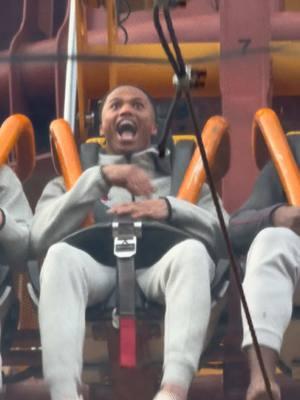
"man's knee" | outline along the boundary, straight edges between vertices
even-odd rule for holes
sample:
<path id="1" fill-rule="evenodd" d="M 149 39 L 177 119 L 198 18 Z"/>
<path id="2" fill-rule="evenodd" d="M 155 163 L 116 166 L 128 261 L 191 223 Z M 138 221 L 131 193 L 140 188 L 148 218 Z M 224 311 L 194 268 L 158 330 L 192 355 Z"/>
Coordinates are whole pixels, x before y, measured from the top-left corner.
<path id="1" fill-rule="evenodd" d="M 173 264 L 173 269 L 183 272 L 187 275 L 191 276 L 195 276 L 195 278 L 205 270 L 209 273 L 209 269 L 213 268 L 213 262 L 207 250 L 205 245 L 201 242 L 193 239 L 187 239 L 177 245 L 173 248 L 174 252 L 173 256 L 175 261 Z"/>
<path id="2" fill-rule="evenodd" d="M 269 227 L 260 231 L 256 236 L 250 248 L 250 252 L 264 252 L 262 253 L 273 251 L 280 252 L 286 248 L 291 248 L 294 246 L 298 247 L 300 243 L 298 235 L 290 229 L 283 227 Z"/>
<path id="3" fill-rule="evenodd" d="M 70 275 L 80 273 L 80 269 L 75 266 L 79 264 L 75 262 L 77 257 L 74 253 L 76 253 L 76 249 L 68 244 L 66 243 L 60 242 L 51 246 L 48 251 L 46 255 L 41 269 L 40 280 L 41 283 L 48 280 L 63 279 L 63 276 L 70 277 Z"/>
<path id="4" fill-rule="evenodd" d="M 260 231 L 257 235 L 254 241 L 255 242 L 264 242 L 270 244 L 271 243 L 275 245 L 279 245 L 285 243 L 292 243 L 296 240 L 299 239 L 298 235 L 290 229 L 285 227 L 269 227 Z"/>
<path id="5" fill-rule="evenodd" d="M 274 279 L 274 274 L 279 274 L 278 279 L 286 278 L 291 279 L 294 285 L 296 284 L 299 274 L 300 256 L 300 238 L 292 230 L 282 227 L 271 227 L 263 230 L 257 235 L 250 248 L 247 259 L 245 282 L 258 275 L 262 278 L 263 276 L 269 279 Z"/>

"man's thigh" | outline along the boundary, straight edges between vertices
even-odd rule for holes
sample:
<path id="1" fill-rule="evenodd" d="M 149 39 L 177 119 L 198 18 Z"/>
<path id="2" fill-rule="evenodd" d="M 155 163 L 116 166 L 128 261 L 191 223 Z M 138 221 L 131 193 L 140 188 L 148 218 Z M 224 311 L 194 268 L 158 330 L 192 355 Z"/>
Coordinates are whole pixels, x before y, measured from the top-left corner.
<path id="1" fill-rule="evenodd" d="M 148 299 L 157 301 L 164 304 L 165 300 L 166 286 L 169 279 L 173 281 L 175 276 L 188 286 L 193 287 L 194 282 L 200 282 L 209 286 L 214 277 L 215 271 L 215 265 L 209 255 L 204 245 L 199 241 L 192 239 L 188 239 L 175 245 L 159 260 L 151 267 L 137 271 L 137 281 L 141 289 Z"/>
<path id="2" fill-rule="evenodd" d="M 86 252 L 80 249 L 63 242 L 59 242 L 51 246 L 46 256 L 42 267 L 40 279 L 41 283 L 41 291 L 49 293 L 61 289 L 59 292 L 65 295 L 74 293 L 72 291 L 83 290 L 86 294 L 89 305 L 105 300 L 115 285 L 116 277 L 116 273 L 115 269 L 104 265 L 98 262 Z"/>

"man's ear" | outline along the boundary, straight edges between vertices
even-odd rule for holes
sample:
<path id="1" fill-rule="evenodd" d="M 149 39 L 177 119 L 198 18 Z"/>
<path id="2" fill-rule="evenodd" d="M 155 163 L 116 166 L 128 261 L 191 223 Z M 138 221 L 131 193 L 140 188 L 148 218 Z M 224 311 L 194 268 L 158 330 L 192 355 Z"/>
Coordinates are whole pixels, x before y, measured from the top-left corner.
<path id="1" fill-rule="evenodd" d="M 102 125 L 100 122 L 99 129 L 99 135 L 100 137 L 104 137 L 105 135 L 104 136 L 104 131 L 102 129 Z"/>
<path id="2" fill-rule="evenodd" d="M 151 132 L 151 136 L 154 136 L 158 134 L 158 129 L 156 124 L 154 125 L 153 126 Z"/>

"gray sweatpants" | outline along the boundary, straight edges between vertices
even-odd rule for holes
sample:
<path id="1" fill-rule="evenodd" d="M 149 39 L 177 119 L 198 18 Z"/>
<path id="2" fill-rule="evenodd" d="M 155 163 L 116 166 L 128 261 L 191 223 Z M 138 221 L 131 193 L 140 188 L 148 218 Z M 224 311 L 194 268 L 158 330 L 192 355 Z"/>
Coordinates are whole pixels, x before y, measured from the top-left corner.
<path id="1" fill-rule="evenodd" d="M 300 237 L 291 230 L 286 228 L 273 227 L 264 229 L 257 235 L 252 244 L 248 253 L 246 265 L 246 273 L 243 285 L 250 312 L 259 343 L 276 351 L 280 352 L 282 342 L 284 333 L 290 321 L 292 313 L 293 303 L 300 305 Z M 243 312 L 243 322 L 244 336 L 242 346 L 245 347 L 253 343 L 252 341 L 248 325 Z"/>
<path id="2" fill-rule="evenodd" d="M 101 265 L 86 253 L 65 243 L 57 243 L 50 248 L 44 261 L 41 272 L 41 290 L 39 306 L 39 319 L 43 357 L 43 366 L 44 376 L 49 386 L 52 400 L 77 399 L 81 384 L 82 360 L 82 353 L 85 331 L 85 307 L 104 300 L 115 285 L 116 271 L 112 268 Z M 148 269 L 137 271 L 137 281 L 147 298 L 166 304 L 165 321 L 164 354 L 164 365 L 163 382 L 175 383 L 187 388 L 190 384 L 198 365 L 200 355 L 202 351 L 209 319 L 211 303 L 210 285 L 215 275 L 215 266 L 204 245 L 197 241 L 190 239 L 178 244 L 168 251 L 158 262 Z"/>

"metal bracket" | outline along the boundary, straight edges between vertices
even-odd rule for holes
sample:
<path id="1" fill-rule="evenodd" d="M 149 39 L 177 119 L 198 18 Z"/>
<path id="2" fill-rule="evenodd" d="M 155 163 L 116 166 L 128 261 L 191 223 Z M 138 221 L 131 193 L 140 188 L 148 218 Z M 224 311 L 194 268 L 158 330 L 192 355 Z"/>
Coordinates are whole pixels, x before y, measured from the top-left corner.
<path id="1" fill-rule="evenodd" d="M 137 246 L 137 237 L 141 237 L 141 227 L 142 225 L 140 221 L 133 221 L 126 219 L 128 220 L 113 221 L 112 226 L 113 230 L 114 244 L 114 255 L 119 258 L 129 258 L 135 255 Z"/>
<path id="2" fill-rule="evenodd" d="M 185 90 L 192 88 L 204 87 L 205 85 L 205 80 L 207 75 L 207 71 L 205 70 L 197 70 L 191 67 L 191 65 L 186 65 L 185 68 L 186 73 L 183 77 L 179 78 L 178 77 L 177 75 L 173 75 L 172 81 L 173 85 L 182 89 Z"/>

